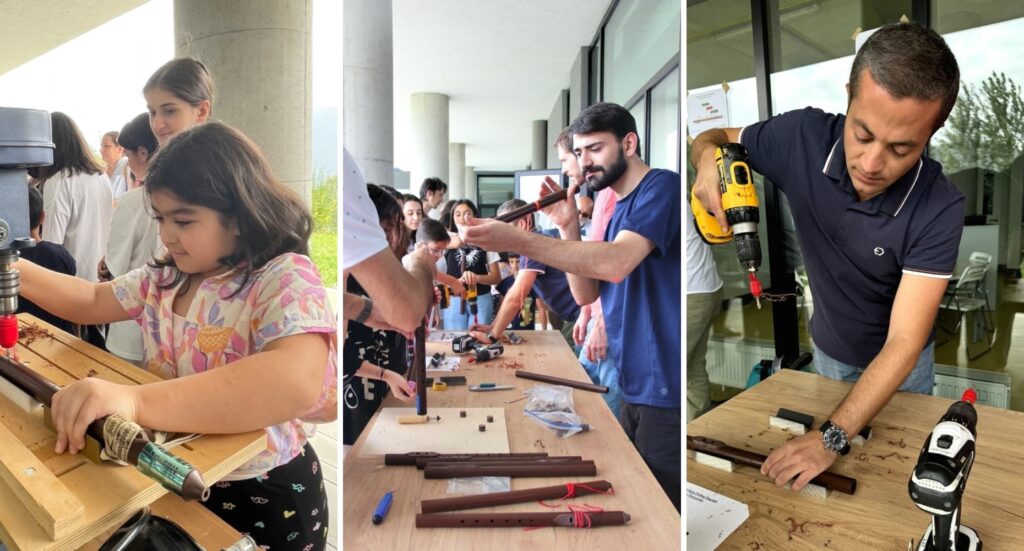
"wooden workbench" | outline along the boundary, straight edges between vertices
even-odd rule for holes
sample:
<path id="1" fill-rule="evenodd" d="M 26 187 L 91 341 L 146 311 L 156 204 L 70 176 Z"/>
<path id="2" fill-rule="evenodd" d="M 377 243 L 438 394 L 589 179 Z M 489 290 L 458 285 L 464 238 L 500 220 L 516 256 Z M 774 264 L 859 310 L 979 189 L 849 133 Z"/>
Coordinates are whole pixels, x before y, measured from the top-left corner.
<path id="1" fill-rule="evenodd" d="M 529 341 L 524 344 L 505 346 L 504 356 L 486 363 L 463 365 L 453 374 L 466 376 L 469 385 L 451 387 L 445 392 L 428 391 L 428 407 L 505 407 L 511 453 L 544 451 L 551 455 L 580 455 L 597 463 L 597 476 L 581 478 L 512 478 L 512 490 L 605 478 L 613 484 L 615 495 L 593 495 L 564 502 L 593 504 L 608 510 L 620 510 L 632 515 L 629 525 L 594 529 L 548 528 L 527 531 L 517 528 L 416 529 L 414 520 L 422 499 L 446 497 L 447 480 L 425 480 L 422 472 L 413 467 L 384 467 L 382 457 L 360 457 L 361 448 L 370 430 L 368 425 L 344 460 L 344 549 L 431 550 L 579 549 L 594 550 L 652 549 L 667 550 L 680 549 L 680 517 L 603 401 L 602 395 L 574 389 L 573 395 L 576 411 L 593 430 L 563 439 L 523 416 L 523 401 L 507 405 L 503 402 L 522 396 L 520 391 L 468 392 L 468 386 L 485 382 L 513 385 L 524 390 L 540 383 L 514 377 L 514 369 L 500 366 L 517 362 L 524 369 L 582 381 L 590 381 L 560 334 L 553 331 L 519 332 Z M 375 526 L 369 520 L 379 499 L 388 490 L 396 491 L 391 511 L 383 524 Z M 462 512 L 565 511 L 565 506 L 549 510 L 536 502 Z M 450 343 L 428 343 L 427 356 L 440 351 L 451 353 Z M 407 406 L 390 396 L 384 406 Z"/>
<path id="2" fill-rule="evenodd" d="M 40 417 L 28 414 L 0 396 L 0 420 L 85 506 L 85 518 L 80 528 L 57 541 L 51 540 L 6 484 L 0 483 L 0 539 L 11 551 L 24 550 L 77 549 L 125 521 L 138 510 L 168 494 L 160 485 L 130 467 L 93 464 L 80 455 L 54 455 L 55 434 L 42 424 Z M 89 375 L 124 384 L 152 382 L 160 379 L 25 313 L 19 316 L 23 336 L 16 352 L 23 363 L 62 386 Z M 265 432 L 254 431 L 245 434 L 206 436 L 174 449 L 174 453 L 200 470 L 207 484 L 211 485 L 265 449 Z M 162 504 L 154 506 L 154 511 L 176 511 L 192 520 L 199 519 L 193 530 L 218 534 L 217 543 L 224 539 L 224 527 L 201 520 L 207 515 L 201 509 L 202 505 L 193 502 L 181 507 Z M 43 328 L 52 336 L 34 338 L 26 336 L 24 330 L 30 323 Z M 173 495 L 167 499 L 181 500 Z"/>
<path id="3" fill-rule="evenodd" d="M 825 501 L 777 487 L 756 469 L 738 466 L 732 474 L 687 460 L 687 481 L 747 504 L 751 515 L 724 543 L 719 549 L 839 549 L 906 549 L 909 540 L 919 541 L 932 517 L 916 507 L 908 495 L 908 482 L 926 438 L 953 401 L 948 399 L 899 392 L 870 424 L 875 432 L 864 447 L 855 446 L 829 470 L 858 480 L 855 496 L 835 492 Z M 1024 549 L 1024 493 L 1020 473 L 1024 472 L 1024 414 L 978 405 L 977 454 L 962 504 L 963 523 L 979 532 L 985 549 Z M 809 373 L 785 369 L 688 424 L 686 434 L 712 437 L 730 445 L 766 455 L 786 441 L 787 433 L 768 426 L 768 417 L 782 407 L 814 415 L 814 431 L 828 416 L 852 386 Z"/>

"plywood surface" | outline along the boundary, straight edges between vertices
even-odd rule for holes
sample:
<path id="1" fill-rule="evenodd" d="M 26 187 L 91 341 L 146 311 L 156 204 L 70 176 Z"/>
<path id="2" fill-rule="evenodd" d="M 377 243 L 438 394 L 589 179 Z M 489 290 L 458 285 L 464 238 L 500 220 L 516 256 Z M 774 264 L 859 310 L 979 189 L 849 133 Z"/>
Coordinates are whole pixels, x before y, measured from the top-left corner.
<path id="1" fill-rule="evenodd" d="M 521 332 L 528 342 L 520 345 L 507 345 L 501 358 L 478 364 L 464 364 L 458 373 L 467 377 L 468 386 L 450 387 L 444 392 L 428 391 L 428 414 L 436 408 L 494 407 L 505 411 L 510 452 L 546 452 L 550 455 L 579 455 L 596 462 L 598 476 L 579 478 L 514 478 L 511 485 L 513 490 L 603 478 L 612 482 L 616 494 L 588 496 L 565 503 L 588 504 L 629 513 L 633 517 L 629 525 L 588 530 L 547 528 L 527 531 L 516 528 L 478 529 L 416 529 L 413 521 L 421 499 L 447 497 L 447 480 L 426 480 L 416 467 L 385 467 L 381 458 L 361 456 L 369 432 L 364 431 L 344 461 L 343 475 L 344 509 L 344 549 L 441 550 L 585 549 L 589 551 L 635 549 L 667 550 L 680 549 L 680 518 L 615 419 L 599 394 L 574 390 L 576 411 L 593 430 L 563 439 L 522 415 L 524 402 L 504 404 L 539 383 L 513 377 L 516 367 L 587 382 L 587 376 L 559 333 L 551 331 Z M 377 503 L 386 491 L 396 491 L 391 511 L 383 524 L 375 527 L 369 520 Z M 480 511 L 555 511 L 534 502 L 486 509 Z M 518 390 L 470 393 L 469 386 L 488 382 L 515 386 Z M 450 350 L 450 343 L 428 343 L 427 354 Z M 405 406 L 389 396 L 385 406 Z"/>
<path id="2" fill-rule="evenodd" d="M 824 502 L 777 487 L 755 469 L 740 466 L 731 474 L 687 460 L 687 480 L 749 505 L 750 518 L 719 547 L 724 550 L 777 549 L 906 549 L 909 539 L 919 540 L 931 518 L 915 506 L 908 496 L 907 485 L 925 439 L 952 402 L 948 399 L 899 392 L 871 423 L 875 433 L 864 447 L 854 447 L 849 455 L 837 461 L 830 470 L 859 480 L 855 496 L 834 493 Z M 1024 549 L 1024 484 L 1019 474 L 1024 471 L 1024 414 L 978 405 L 977 456 L 966 490 L 962 508 L 963 522 L 981 533 L 985 549 Z M 813 374 L 787 370 L 774 375 L 687 425 L 687 434 L 712 437 L 738 447 L 766 455 L 786 441 L 788 433 L 768 427 L 768 417 L 782 407 L 815 415 L 815 431 L 852 386 Z"/>
<path id="3" fill-rule="evenodd" d="M 43 426 L 40 416 L 27 413 L 0 397 L 0 422 L 60 480 L 85 505 L 85 516 L 82 528 L 53 542 L 7 484 L 0 484 L 0 539 L 11 551 L 26 550 L 76 549 L 111 527 L 120 524 L 140 508 L 168 494 L 160 485 L 131 468 L 108 464 L 96 465 L 78 456 L 53 454 L 54 434 Z M 22 362 L 62 386 L 89 375 L 124 384 L 136 384 L 158 380 L 157 377 L 27 315 L 19 315 L 22 324 L 32 323 L 45 328 L 53 337 L 22 339 L 17 352 Z M 199 469 L 208 484 L 212 484 L 265 449 L 265 435 L 261 430 L 245 434 L 206 436 L 174 449 L 174 453 Z"/>
<path id="4" fill-rule="evenodd" d="M 504 408 L 429 408 L 428 416 L 440 416 L 441 420 L 420 424 L 398 424 L 397 417 L 401 415 L 415 415 L 415 408 L 383 407 L 375 418 L 371 426 L 366 429 L 370 433 L 360 451 L 360 455 L 381 457 L 389 453 L 402 453 L 427 450 L 443 453 L 509 453 L 509 445 Z M 481 423 L 487 428 L 483 433 L 478 430 Z M 460 417 L 460 411 L 466 411 L 466 417 Z M 487 416 L 492 416 L 493 422 L 487 423 Z"/>

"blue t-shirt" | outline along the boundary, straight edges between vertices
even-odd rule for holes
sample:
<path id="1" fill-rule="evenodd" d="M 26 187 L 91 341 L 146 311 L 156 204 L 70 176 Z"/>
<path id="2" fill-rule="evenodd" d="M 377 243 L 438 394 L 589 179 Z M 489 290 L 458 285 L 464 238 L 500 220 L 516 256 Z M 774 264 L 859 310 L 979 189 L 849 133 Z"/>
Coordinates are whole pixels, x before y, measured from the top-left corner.
<path id="1" fill-rule="evenodd" d="M 564 320 L 568 322 L 574 322 L 579 316 L 580 308 L 573 297 L 568 282 L 567 277 L 563 271 L 524 256 L 521 256 L 521 270 L 528 270 L 537 272 L 537 276 L 532 287 L 544 302 Z M 551 229 L 538 232 L 548 237 L 558 239 L 560 234 L 557 229 Z"/>
<path id="2" fill-rule="evenodd" d="M 955 266 L 963 223 L 964 196 L 943 176 L 940 164 L 924 156 L 882 194 L 860 202 L 847 172 L 843 134 L 846 117 L 810 108 L 792 111 L 742 129 L 740 141 L 749 151 L 751 166 L 784 191 L 789 201 L 815 303 L 810 329 L 816 345 L 829 356 L 847 364 L 866 367 L 882 349 L 887 337 L 892 307 L 903 274 L 949 279 Z"/>
<path id="3" fill-rule="evenodd" d="M 650 240 L 655 247 L 621 283 L 601 282 L 600 290 L 610 354 L 620 372 L 619 381 L 625 403 L 667 408 L 681 408 L 681 285 L 681 179 L 679 173 L 653 168 L 628 196 L 618 201 L 606 232 L 607 241 L 613 241 L 621 231 L 633 232 Z"/>

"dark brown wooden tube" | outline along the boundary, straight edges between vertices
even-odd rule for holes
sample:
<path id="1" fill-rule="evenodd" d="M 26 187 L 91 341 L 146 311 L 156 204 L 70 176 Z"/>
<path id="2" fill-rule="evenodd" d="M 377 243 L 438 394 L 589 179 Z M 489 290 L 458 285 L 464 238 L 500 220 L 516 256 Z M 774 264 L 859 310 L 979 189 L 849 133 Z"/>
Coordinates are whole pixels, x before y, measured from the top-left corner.
<path id="1" fill-rule="evenodd" d="M 416 387 L 416 398 L 415 402 L 417 415 L 427 415 L 427 409 L 426 360 L 425 348 L 426 334 L 426 321 L 425 319 L 415 331 L 414 338 L 413 368 L 415 377 Z"/>
<path id="2" fill-rule="evenodd" d="M 548 457 L 547 452 L 533 453 L 490 453 L 468 454 L 447 454 L 436 452 L 409 452 L 398 454 L 385 454 L 384 461 L 387 466 L 406 466 L 417 465 L 418 460 L 427 459 L 466 460 L 477 458 L 488 458 L 492 457 L 509 458 Z"/>
<path id="3" fill-rule="evenodd" d="M 574 527 L 574 514 L 570 512 L 540 512 L 532 513 L 524 512 L 522 513 L 468 513 L 416 514 L 416 528 L 466 528 L 475 527 L 479 528 L 524 527 Z M 621 511 L 606 511 L 604 512 L 585 513 L 585 519 L 580 528 L 623 525 L 629 522 L 631 516 Z"/>
<path id="4" fill-rule="evenodd" d="M 424 478 L 431 479 L 488 476 L 531 477 L 551 477 L 596 476 L 596 466 L 592 460 L 588 462 L 551 464 L 547 465 L 533 465 L 497 466 L 482 464 L 475 466 L 439 466 L 427 465 L 424 469 Z"/>
<path id="5" fill-rule="evenodd" d="M 609 393 L 608 387 L 604 386 L 541 374 L 520 370 L 516 370 L 515 375 L 516 377 L 544 382 L 557 385 L 561 385 L 597 393 Z"/>
<path id="6" fill-rule="evenodd" d="M 535 212 L 566 198 L 567 192 L 566 188 L 559 191 L 541 198 L 533 203 L 529 203 L 523 206 L 495 217 L 495 220 L 503 222 L 512 222 L 522 217 Z M 549 176 L 545 179 L 555 183 Z"/>
<path id="7" fill-rule="evenodd" d="M 528 457 L 524 458 L 510 457 L 486 457 L 454 460 L 444 459 L 426 459 L 417 461 L 417 468 L 422 471 L 426 465 L 442 466 L 473 465 L 497 465 L 520 464 L 549 464 L 554 463 L 577 462 L 583 461 L 582 456 L 556 456 L 554 457 Z"/>
<path id="8" fill-rule="evenodd" d="M 569 486 L 565 484 L 504 492 L 425 500 L 421 501 L 421 509 L 423 513 L 435 513 L 530 502 L 541 500 L 551 500 L 565 498 L 569 493 Z M 572 497 L 576 497 L 598 493 L 607 492 L 612 488 L 612 484 L 606 480 L 573 483 Z"/>
<path id="9" fill-rule="evenodd" d="M 760 469 L 767 457 L 756 453 L 728 446 L 721 441 L 706 437 L 698 436 L 687 436 L 687 449 L 693 450 L 732 461 L 739 464 Z M 825 471 L 810 481 L 813 484 L 824 487 L 830 490 L 853 495 L 856 489 L 857 483 L 856 479 Z"/>
<path id="10" fill-rule="evenodd" d="M 433 462 L 426 465 L 423 470 L 429 466 L 434 468 L 451 467 L 465 467 L 469 468 L 488 467 L 508 467 L 547 466 L 556 465 L 565 466 L 594 464 L 593 460 L 572 459 L 566 460 L 550 459 L 543 459 L 537 460 L 529 459 L 527 460 L 489 461 L 477 462 Z"/>

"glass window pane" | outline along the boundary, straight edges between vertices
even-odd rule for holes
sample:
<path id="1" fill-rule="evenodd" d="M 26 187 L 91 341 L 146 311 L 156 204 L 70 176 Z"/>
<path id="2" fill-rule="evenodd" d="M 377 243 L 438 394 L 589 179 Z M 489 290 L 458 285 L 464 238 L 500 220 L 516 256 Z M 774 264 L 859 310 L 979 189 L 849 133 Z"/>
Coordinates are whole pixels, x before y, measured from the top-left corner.
<path id="1" fill-rule="evenodd" d="M 623 105 L 636 95 L 647 82 L 679 52 L 680 4 L 677 0 L 647 0 L 643 2 L 620 2 L 605 27 L 605 63 L 604 100 Z"/>
<path id="2" fill-rule="evenodd" d="M 649 165 L 654 168 L 662 168 L 674 171 L 680 171 L 679 154 L 679 71 L 678 67 L 652 89 L 651 98 L 650 144 L 645 145 Z"/>
<path id="3" fill-rule="evenodd" d="M 601 39 L 599 38 L 590 52 L 590 78 L 588 106 L 601 101 L 600 90 L 601 76 Z"/>
<path id="4" fill-rule="evenodd" d="M 646 161 L 648 157 L 645 153 L 648 151 L 648 145 L 645 141 L 646 129 L 645 111 L 646 103 L 642 97 L 641 100 L 635 103 L 629 110 L 636 123 L 638 135 L 640 138 L 640 147 L 639 156 Z"/>

